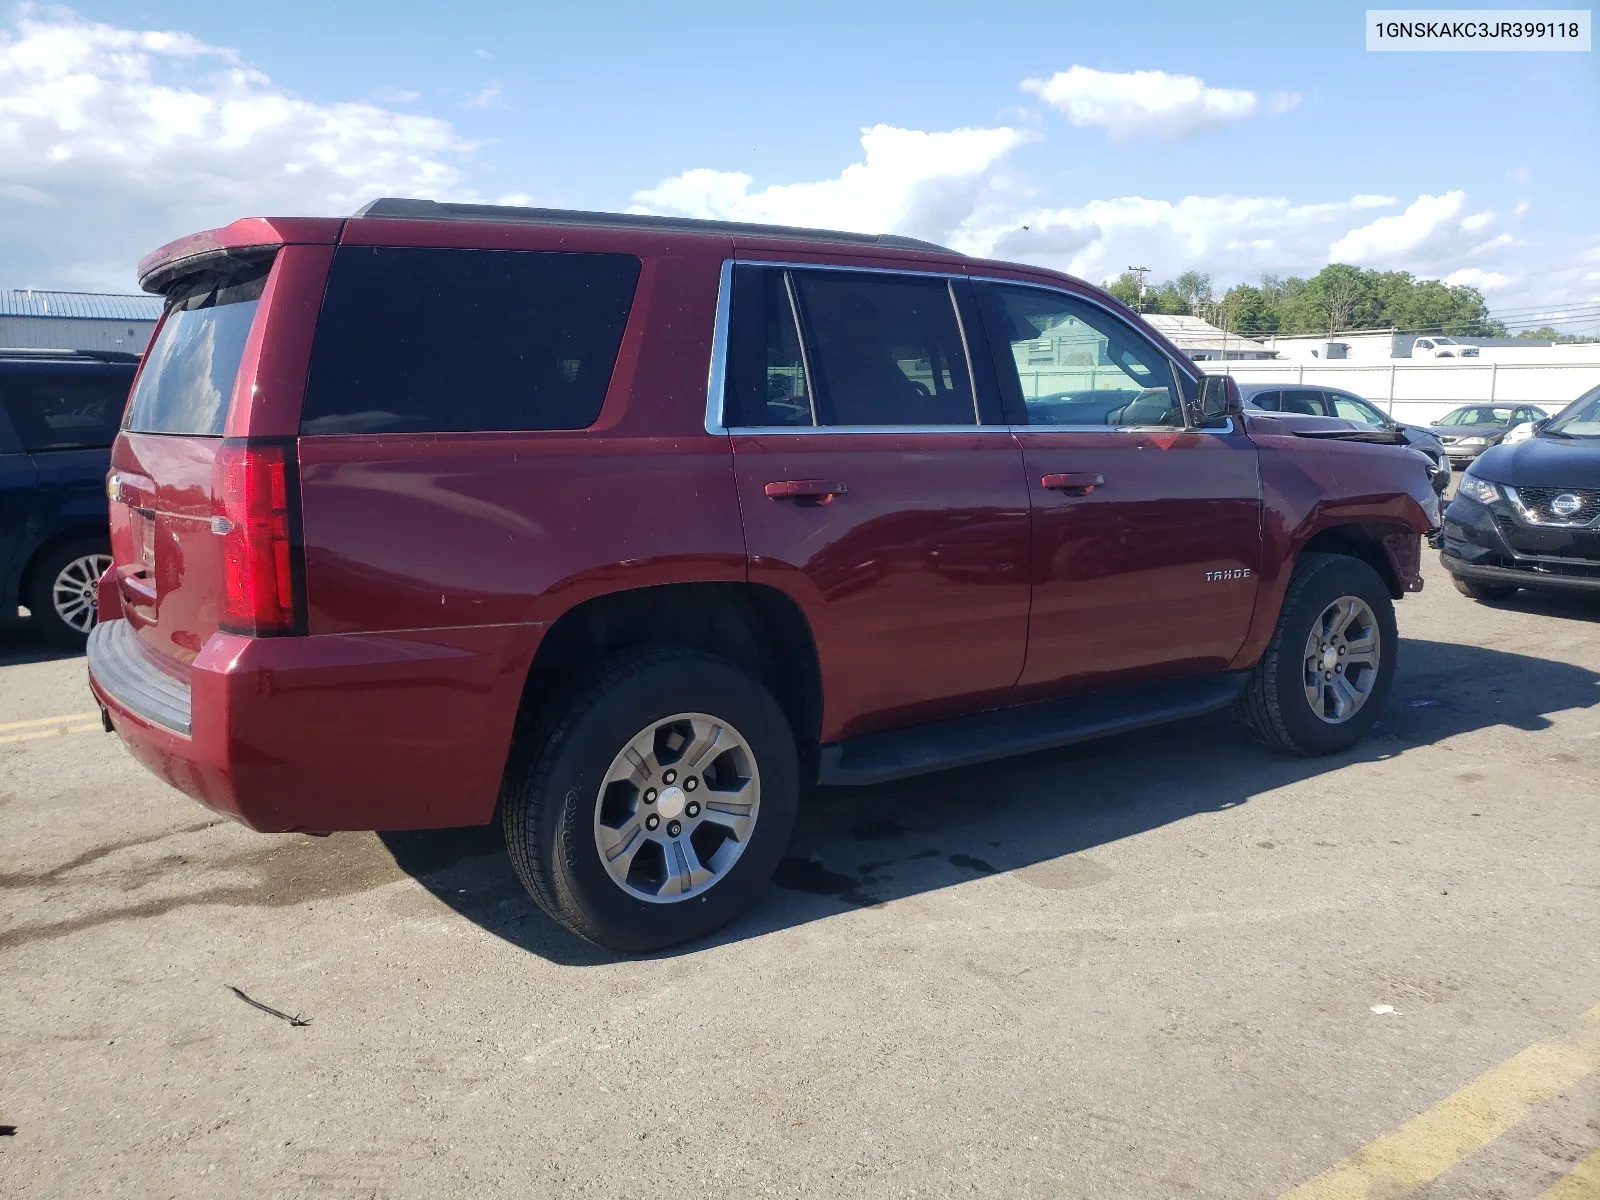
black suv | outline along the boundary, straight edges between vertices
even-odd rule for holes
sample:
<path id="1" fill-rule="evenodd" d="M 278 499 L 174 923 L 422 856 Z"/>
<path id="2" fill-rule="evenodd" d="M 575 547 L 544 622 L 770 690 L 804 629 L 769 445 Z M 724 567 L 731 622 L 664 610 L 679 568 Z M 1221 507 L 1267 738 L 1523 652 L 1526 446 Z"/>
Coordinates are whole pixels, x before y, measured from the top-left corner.
<path id="1" fill-rule="evenodd" d="M 1460 592 L 1479 600 L 1506 600 L 1523 588 L 1538 591 L 1572 591 L 1600 595 L 1600 386 L 1567 405 L 1556 417 L 1538 421 L 1533 437 L 1516 444 L 1491 446 L 1463 474 L 1457 495 L 1445 513 L 1441 539 L 1442 561 Z"/>
<path id="2" fill-rule="evenodd" d="M 106 486 L 111 451 L 138 362 L 136 354 L 0 349 L 0 617 L 12 618 L 25 604 L 42 633 L 63 645 L 82 646 L 95 620 L 95 583 L 110 563 Z"/>

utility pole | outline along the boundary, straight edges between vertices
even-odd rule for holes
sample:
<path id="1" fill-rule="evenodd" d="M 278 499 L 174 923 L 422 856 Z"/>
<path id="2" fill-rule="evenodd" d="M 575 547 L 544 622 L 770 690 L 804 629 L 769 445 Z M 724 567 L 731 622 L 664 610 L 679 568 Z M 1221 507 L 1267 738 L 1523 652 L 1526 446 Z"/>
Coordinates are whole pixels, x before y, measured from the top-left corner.
<path id="1" fill-rule="evenodd" d="M 1151 269 L 1143 266 L 1128 266 L 1128 271 L 1137 275 L 1139 280 L 1138 301 L 1136 305 L 1136 311 L 1142 313 L 1145 293 L 1145 277 Z"/>

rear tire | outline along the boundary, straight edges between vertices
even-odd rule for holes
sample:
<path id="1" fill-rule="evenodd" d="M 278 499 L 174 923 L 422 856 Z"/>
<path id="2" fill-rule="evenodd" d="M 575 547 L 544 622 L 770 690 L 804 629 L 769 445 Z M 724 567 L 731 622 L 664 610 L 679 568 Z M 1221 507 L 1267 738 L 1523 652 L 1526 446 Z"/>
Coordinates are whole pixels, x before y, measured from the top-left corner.
<path id="1" fill-rule="evenodd" d="M 704 936 L 746 912 L 766 887 L 789 841 L 799 792 L 795 741 L 780 707 L 761 685 L 727 660 L 687 649 L 633 650 L 607 661 L 566 689 L 517 732 L 502 791 L 503 819 L 512 864 L 527 890 L 552 918 L 587 940 L 624 953 L 649 952 Z M 718 741 L 699 759 L 697 748 L 714 736 Z M 721 814 L 749 807 L 749 820 Z"/>
<path id="2" fill-rule="evenodd" d="M 99 577 L 111 564 L 110 546 L 106 538 L 79 538 L 57 546 L 46 552 L 32 567 L 27 603 L 35 625 L 46 638 L 60 645 L 77 649 L 83 648 L 96 618 L 96 587 Z"/>
<path id="3" fill-rule="evenodd" d="M 1397 660 L 1398 639 L 1392 599 L 1383 580 L 1371 566 L 1358 559 L 1341 555 L 1314 553 L 1303 555 L 1289 584 L 1272 641 L 1254 671 L 1240 706 L 1243 720 L 1257 740 L 1272 750 L 1306 756 L 1328 755 L 1350 748 L 1370 731 L 1386 703 Z"/>
<path id="4" fill-rule="evenodd" d="M 1490 584 L 1463 578 L 1452 574 L 1451 578 L 1454 586 L 1460 593 L 1475 600 L 1489 602 L 1501 602 L 1511 599 L 1520 589 L 1513 585 Z"/>

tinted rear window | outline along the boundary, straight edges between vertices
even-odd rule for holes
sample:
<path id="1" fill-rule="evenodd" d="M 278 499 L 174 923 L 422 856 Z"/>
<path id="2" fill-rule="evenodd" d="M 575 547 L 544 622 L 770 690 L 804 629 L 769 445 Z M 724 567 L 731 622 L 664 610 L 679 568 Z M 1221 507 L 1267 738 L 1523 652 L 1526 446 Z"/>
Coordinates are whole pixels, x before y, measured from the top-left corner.
<path id="1" fill-rule="evenodd" d="M 417 248 L 343 247 L 336 252 L 318 324 L 302 418 L 302 433 L 522 431 L 584 428 L 596 421 L 608 387 L 641 268 L 638 258 L 629 255 Z"/>
<path id="2" fill-rule="evenodd" d="M 133 375 L 133 367 L 66 367 L 0 371 L 0 395 L 23 444 L 29 452 L 76 449 L 97 449 L 110 447 L 120 425 Z"/>
<path id="3" fill-rule="evenodd" d="M 181 281 L 168 292 L 168 316 L 145 355 L 145 364 L 124 423 L 128 431 L 152 433 L 221 436 L 244 348 L 270 268 L 270 261 L 258 261 L 205 270 Z"/>

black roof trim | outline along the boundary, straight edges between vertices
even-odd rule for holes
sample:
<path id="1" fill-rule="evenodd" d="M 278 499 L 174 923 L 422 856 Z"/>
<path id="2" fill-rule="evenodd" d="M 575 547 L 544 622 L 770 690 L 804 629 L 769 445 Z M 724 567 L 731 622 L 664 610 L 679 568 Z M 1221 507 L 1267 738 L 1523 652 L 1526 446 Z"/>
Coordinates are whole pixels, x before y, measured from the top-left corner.
<path id="1" fill-rule="evenodd" d="M 949 248 L 927 241 L 893 234 L 865 234 L 796 227 L 661 216 L 431 201 L 423 199 L 381 198 L 371 201 L 353 214 L 355 218 L 493 222 L 540 225 L 555 225 L 668 232 L 753 236 L 958 254 Z"/>
<path id="2" fill-rule="evenodd" d="M 12 348 L 0 347 L 0 359 L 24 360 L 71 361 L 86 359 L 99 362 L 136 364 L 141 356 L 136 353 L 100 350 L 33 348 L 24 347 Z"/>

